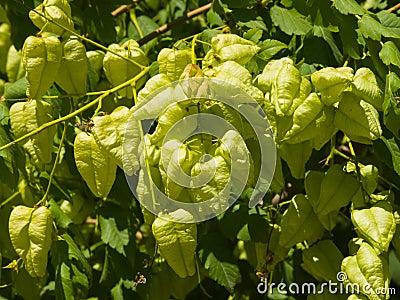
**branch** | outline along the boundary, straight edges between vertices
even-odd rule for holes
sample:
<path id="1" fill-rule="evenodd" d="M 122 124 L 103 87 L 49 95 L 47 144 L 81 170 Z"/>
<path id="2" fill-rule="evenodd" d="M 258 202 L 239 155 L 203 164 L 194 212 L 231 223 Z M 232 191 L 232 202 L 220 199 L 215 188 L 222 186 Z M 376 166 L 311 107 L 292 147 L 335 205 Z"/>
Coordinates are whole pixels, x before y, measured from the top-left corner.
<path id="1" fill-rule="evenodd" d="M 166 32 L 181 23 L 192 18 L 201 14 L 207 11 L 211 8 L 212 4 L 213 3 L 209 3 L 205 5 L 187 13 L 184 15 L 168 23 L 163 25 L 154 31 L 137 41 L 139 44 L 141 46 L 145 44 L 160 35 Z"/>
<path id="2" fill-rule="evenodd" d="M 0 151 L 1 151 L 29 138 L 33 136 L 50 127 L 62 122 L 69 120 L 69 119 L 78 115 L 101 101 L 106 97 L 122 88 L 130 85 L 135 82 L 147 73 L 150 67 L 145 67 L 140 73 L 133 78 L 115 87 L 104 92 L 103 94 L 87 104 L 71 113 L 57 119 L 41 125 L 41 126 L 34 130 L 19 138 L 18 138 L 11 142 L 0 147 Z"/>
<path id="3" fill-rule="evenodd" d="M 400 9 L 400 3 L 396 5 L 386 10 L 389 12 L 394 12 Z"/>

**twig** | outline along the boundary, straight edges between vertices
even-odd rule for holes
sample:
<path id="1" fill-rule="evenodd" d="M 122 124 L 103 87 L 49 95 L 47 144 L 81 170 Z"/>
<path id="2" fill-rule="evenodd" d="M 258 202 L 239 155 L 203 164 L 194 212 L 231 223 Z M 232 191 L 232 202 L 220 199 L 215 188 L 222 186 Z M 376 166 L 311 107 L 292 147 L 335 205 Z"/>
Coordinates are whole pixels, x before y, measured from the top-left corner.
<path id="1" fill-rule="evenodd" d="M 120 14 L 126 12 L 127 12 L 134 6 L 132 5 L 121 5 L 121 6 L 114 10 L 111 14 L 114 18 L 115 17 Z M 134 2 L 139 2 L 137 1 L 136 1 Z"/>
<path id="2" fill-rule="evenodd" d="M 388 9 L 387 8 L 387 12 L 394 12 L 400 9 L 400 3 L 399 3 L 394 6 Z"/>
<path id="3" fill-rule="evenodd" d="M 151 40 L 164 33 L 181 23 L 192 18 L 201 14 L 207 11 L 211 8 L 212 4 L 213 3 L 209 3 L 205 5 L 187 13 L 184 15 L 168 23 L 163 25 L 154 31 L 137 41 L 138 42 L 140 46 L 145 44 Z"/>

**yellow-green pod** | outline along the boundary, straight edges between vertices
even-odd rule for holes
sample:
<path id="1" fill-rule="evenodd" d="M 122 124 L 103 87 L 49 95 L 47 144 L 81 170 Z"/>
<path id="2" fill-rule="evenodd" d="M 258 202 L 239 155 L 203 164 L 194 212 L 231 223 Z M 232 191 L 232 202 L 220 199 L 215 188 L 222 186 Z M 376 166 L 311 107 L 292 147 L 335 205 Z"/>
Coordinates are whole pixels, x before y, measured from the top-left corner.
<path id="1" fill-rule="evenodd" d="M 6 71 L 6 66 L 7 54 L 9 49 L 12 44 L 11 39 L 10 40 L 11 34 L 10 25 L 6 23 L 4 23 L 0 25 L 0 72 L 5 73 Z"/>
<path id="2" fill-rule="evenodd" d="M 56 24 L 56 23 L 61 25 L 66 28 L 73 30 L 74 26 L 71 16 L 71 8 L 67 0 L 46 0 L 36 7 L 35 10 L 46 16 L 49 19 L 55 22 L 55 23 L 50 22 L 45 18 L 32 10 L 29 12 L 29 16 L 32 21 L 34 25 L 44 32 L 44 31 L 53 33 L 62 36 L 65 32 L 65 30 Z"/>
<path id="3" fill-rule="evenodd" d="M 121 46 L 114 44 L 110 45 L 109 49 L 117 53 L 121 56 L 118 56 L 109 51 L 106 54 L 103 61 L 103 67 L 107 78 L 113 87 L 117 86 L 125 82 L 139 74 L 141 71 L 140 65 L 145 66 L 148 65 L 148 59 L 143 51 L 139 47 L 138 43 L 133 40 L 129 40 Z M 119 90 L 118 95 L 129 99 L 133 98 L 133 88 L 129 86 Z M 136 82 L 136 88 L 140 88 L 145 82 L 146 77 L 143 77 Z M 139 63 L 137 65 L 121 57 L 122 56 Z"/>
<path id="4" fill-rule="evenodd" d="M 13 46 L 12 45 L 9 49 L 7 56 L 6 70 L 8 81 L 9 82 L 11 83 L 16 81 L 22 77 L 24 76 L 25 72 L 22 62 L 21 57 L 21 51 L 15 50 L 17 49 Z"/>
<path id="5" fill-rule="evenodd" d="M 52 110 L 51 105 L 44 101 L 40 100 L 34 100 L 27 102 L 19 102 L 12 105 L 10 109 L 10 121 L 12 130 L 16 138 L 18 138 L 36 129 L 42 125 L 53 120 L 51 114 Z M 52 148 L 54 135 L 57 127 L 53 126 L 46 129 L 26 140 L 23 145 L 24 149 L 28 152 L 36 164 L 45 164 L 50 162 L 52 158 Z"/>
<path id="6" fill-rule="evenodd" d="M 62 49 L 61 44 L 58 38 L 53 36 L 41 37 L 29 36 L 25 41 L 22 51 L 22 61 L 26 72 L 27 86 L 27 96 L 32 99 L 40 99 L 52 85 L 60 67 L 62 55 Z"/>
<path id="7" fill-rule="evenodd" d="M 86 53 L 86 48 L 79 40 L 75 38 L 71 38 L 62 44 L 63 54 L 62 59 L 59 71 L 56 76 L 55 81 L 63 90 L 69 94 L 75 94 L 80 95 L 86 93 L 87 83 L 87 75 L 88 67 Z"/>

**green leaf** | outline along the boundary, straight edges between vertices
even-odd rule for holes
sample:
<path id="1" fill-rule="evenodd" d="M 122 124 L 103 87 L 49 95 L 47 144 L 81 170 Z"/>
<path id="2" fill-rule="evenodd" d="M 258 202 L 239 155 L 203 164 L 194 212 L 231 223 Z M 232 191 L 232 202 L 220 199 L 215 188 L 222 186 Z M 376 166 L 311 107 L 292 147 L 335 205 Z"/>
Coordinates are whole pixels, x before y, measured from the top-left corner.
<path id="1" fill-rule="evenodd" d="M 370 38 L 374 40 L 380 41 L 381 40 L 381 36 L 387 37 L 396 38 L 400 37 L 400 36 L 396 34 L 389 29 L 388 29 L 384 26 L 377 20 L 370 15 L 364 15 L 358 22 L 359 27 L 361 32 L 365 38 Z"/>
<path id="2" fill-rule="evenodd" d="M 380 201 L 370 208 L 366 209 L 354 210 L 352 213 L 352 221 L 359 236 L 363 238 L 372 245 L 377 253 L 387 252 L 391 241 L 396 230 L 396 225 L 391 206 L 387 201 Z"/>
<path id="3" fill-rule="evenodd" d="M 15 82 L 8 84 L 5 85 L 4 96 L 5 99 L 15 99 L 26 98 L 27 96 L 26 97 L 27 84 L 26 77 L 24 76 Z"/>
<path id="4" fill-rule="evenodd" d="M 196 224 L 193 224 L 193 216 L 181 209 L 179 209 L 173 212 L 159 216 L 154 222 L 152 226 L 153 234 L 158 244 L 161 255 L 164 257 L 169 265 L 179 277 L 184 278 L 192 276 L 196 273 L 195 260 L 195 252 L 197 244 L 197 228 Z M 178 220 L 183 223 L 177 223 L 171 220 Z"/>
<path id="5" fill-rule="evenodd" d="M 8 148 L 1 151 L 0 152 L 0 156 L 1 160 L 5 165 L 8 169 L 11 174 L 15 174 L 15 152 L 12 148 Z M 7 144 L 11 141 L 9 137 L 4 128 L 1 125 L 0 130 L 0 146 Z"/>
<path id="6" fill-rule="evenodd" d="M 249 30 L 243 35 L 244 38 L 249 40 L 255 43 L 258 43 L 262 36 L 263 30 L 262 30 L 259 28 L 253 28 Z"/>
<path id="7" fill-rule="evenodd" d="M 218 283 L 227 288 L 228 291 L 232 293 L 234 290 L 234 288 L 240 277 L 239 267 L 235 264 L 218 260 L 212 251 L 207 257 L 204 267 L 209 270 L 209 274 L 211 278 L 217 281 Z"/>
<path id="8" fill-rule="evenodd" d="M 389 66 L 390 64 L 394 65 L 398 67 L 400 67 L 400 52 L 395 43 L 391 41 L 388 41 L 383 44 L 381 51 L 379 52 L 379 56 L 383 62 L 385 64 Z"/>
<path id="9" fill-rule="evenodd" d="M 46 275 L 48 251 L 50 250 L 52 241 L 53 222 L 51 212 L 44 206 L 35 209 L 20 205 L 15 207 L 11 213 L 9 220 L 9 232 L 12 243 L 15 250 L 24 262 L 24 267 L 31 277 L 42 277 Z"/>
<path id="10" fill-rule="evenodd" d="M 379 114 L 375 108 L 370 104 L 362 100 L 359 101 L 353 94 L 346 92 L 343 97 L 336 112 L 334 123 L 336 127 L 343 131 L 350 139 L 356 142 L 366 144 L 372 144 L 372 141 L 380 138 L 382 131 L 379 120 Z"/>
<path id="11" fill-rule="evenodd" d="M 127 246 L 129 242 L 129 237 L 128 228 L 123 229 L 118 227 L 118 222 L 115 217 L 99 215 L 99 223 L 101 230 L 101 239 L 112 248 L 121 254 L 126 255 L 124 248 L 124 246 Z"/>
<path id="12" fill-rule="evenodd" d="M 296 178 L 304 178 L 305 174 L 305 165 L 311 156 L 313 146 L 311 141 L 305 141 L 298 144 L 291 144 L 285 143 L 279 146 L 279 152 L 281 156 L 285 161 L 288 165 L 292 174 Z M 292 155 L 296 152 L 296 156 Z"/>
<path id="13" fill-rule="evenodd" d="M 296 244 L 304 241 L 305 240 L 310 244 L 312 244 L 322 237 L 324 230 L 307 198 L 302 194 L 297 194 L 292 200 L 288 208 L 283 215 L 281 223 L 281 232 L 279 241 L 279 245 L 289 249 Z"/>
<path id="14" fill-rule="evenodd" d="M 80 132 L 76 137 L 74 143 L 74 152 L 75 162 L 78 170 L 92 192 L 97 197 L 107 197 L 111 189 L 116 177 L 116 170 L 117 166 L 113 159 L 101 150 L 95 141 L 94 137 L 84 132 Z"/>
<path id="15" fill-rule="evenodd" d="M 397 98 L 395 98 L 397 92 L 400 88 L 400 79 L 394 72 L 390 72 L 386 77 L 386 81 L 385 94 L 384 101 L 382 107 L 384 112 L 383 116 L 383 120 L 386 127 L 400 140 L 400 124 L 398 121 L 400 114 L 400 109 Z"/>
<path id="16" fill-rule="evenodd" d="M 332 240 L 323 240 L 314 245 L 310 248 L 303 250 L 302 254 L 303 262 L 301 266 L 316 279 L 322 282 L 326 281 L 331 281 L 335 282 L 337 279 L 337 274 L 341 269 L 341 263 L 343 259 L 343 255 L 337 247 Z"/>
<path id="17" fill-rule="evenodd" d="M 387 139 L 386 138 L 382 136 L 381 139 L 382 140 L 389 151 L 390 157 L 391 155 L 389 162 L 390 162 L 389 167 L 392 167 L 395 172 L 399 175 L 400 175 L 400 147 L 395 138 Z"/>
<path id="18" fill-rule="evenodd" d="M 336 165 L 331 166 L 321 183 L 319 199 L 316 203 L 314 197 L 312 203 L 315 212 L 321 222 L 327 230 L 332 230 L 336 224 L 336 217 L 340 209 L 341 208 L 349 204 L 350 201 L 354 201 L 360 197 L 362 197 L 360 186 L 356 179 L 343 171 L 341 165 Z"/>
<path id="19" fill-rule="evenodd" d="M 393 13 L 383 10 L 382 10 L 375 14 L 379 18 L 379 21 L 387 28 L 391 30 L 394 34 L 399 35 L 400 35 L 400 18 Z"/>
<path id="20" fill-rule="evenodd" d="M 270 13 L 272 21 L 285 33 L 289 35 L 304 35 L 308 33 L 312 28 L 311 24 L 306 20 L 305 16 L 300 13 L 294 9 L 288 10 L 290 9 L 283 8 L 276 5 L 270 9 Z"/>
<path id="21" fill-rule="evenodd" d="M 285 49 L 287 49 L 287 45 L 284 43 L 280 41 L 271 39 L 265 39 L 259 44 L 260 48 L 261 48 L 256 56 L 266 61 L 268 61 L 273 57 L 280 52 Z"/>
<path id="22" fill-rule="evenodd" d="M 360 15 L 364 14 L 364 11 L 362 7 L 354 0 L 334 0 L 334 7 L 341 13 L 345 15 L 349 14 L 353 14 Z"/>
<path id="23" fill-rule="evenodd" d="M 313 32 L 314 36 L 319 37 L 325 40 L 331 49 L 336 61 L 338 65 L 342 64 L 343 60 L 343 55 L 336 44 L 336 42 L 330 30 L 324 27 L 316 25 L 314 25 L 313 30 Z"/>
<path id="24" fill-rule="evenodd" d="M 51 105 L 44 101 L 40 100 L 34 100 L 27 102 L 19 102 L 12 105 L 10 109 L 10 121 L 12 130 L 17 138 L 21 137 L 40 127 L 42 125 L 53 120 L 51 115 L 52 111 Z M 30 155 L 36 164 L 45 164 L 50 162 L 52 158 L 52 150 L 53 140 L 56 130 L 56 126 L 52 126 L 44 130 L 38 134 L 33 136 L 26 140 L 23 145 Z"/>

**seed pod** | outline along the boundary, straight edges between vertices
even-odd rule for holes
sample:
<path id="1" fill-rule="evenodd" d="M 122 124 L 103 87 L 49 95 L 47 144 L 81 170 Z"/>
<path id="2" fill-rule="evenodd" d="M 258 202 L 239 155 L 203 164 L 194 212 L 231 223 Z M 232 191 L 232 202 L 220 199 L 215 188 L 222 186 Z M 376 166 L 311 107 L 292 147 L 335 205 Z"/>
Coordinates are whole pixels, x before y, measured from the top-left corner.
<path id="1" fill-rule="evenodd" d="M 9 49 L 7 56 L 6 70 L 8 81 L 8 82 L 12 83 L 16 81 L 25 75 L 25 71 L 22 62 L 21 55 L 21 51 L 17 51 L 15 47 L 12 45 Z"/>
<path id="2" fill-rule="evenodd" d="M 188 64 L 191 64 L 191 51 L 188 49 L 181 49 L 183 50 L 163 48 L 160 52 L 157 58 L 157 60 L 159 67 L 159 73 L 167 75 L 170 79 L 172 81 L 178 80 Z"/>
<path id="3" fill-rule="evenodd" d="M 7 54 L 11 45 L 12 45 L 11 38 L 10 40 L 11 34 L 10 25 L 6 23 L 4 23 L 0 25 L 0 72 L 5 73 L 6 71 L 6 66 Z"/>
<path id="4" fill-rule="evenodd" d="M 29 36 L 25 41 L 22 51 L 22 61 L 26 71 L 27 87 L 27 96 L 32 99 L 40 99 L 52 85 L 57 74 L 61 63 L 62 51 L 61 43 L 58 38 L 53 36 L 43 37 L 39 37 Z"/>
<path id="5" fill-rule="evenodd" d="M 187 223 L 193 223 L 193 216 L 183 209 L 179 209 L 171 213 L 160 216 L 154 222 L 152 226 L 152 231 L 159 247 L 160 253 L 166 260 L 169 265 L 179 277 L 184 278 L 194 275 L 196 271 L 195 262 L 195 257 L 197 242 L 197 228 L 196 224 L 184 224 Z M 181 223 L 177 223 L 172 220 L 179 220 Z"/>
<path id="6" fill-rule="evenodd" d="M 14 249 L 24 262 L 24 267 L 31 277 L 43 277 L 46 273 L 48 252 L 50 249 L 52 241 L 52 225 L 53 221 L 51 213 L 46 207 L 42 206 L 36 209 L 20 205 L 15 207 L 11 213 L 9 220 L 9 233 Z"/>
<path id="7" fill-rule="evenodd" d="M 78 95 L 86 93 L 87 79 L 87 75 L 88 67 L 87 65 L 86 48 L 78 39 L 72 38 L 62 44 L 63 50 L 62 60 L 59 71 L 56 76 L 55 81 L 63 90 L 69 94 L 78 94 Z"/>
<path id="8" fill-rule="evenodd" d="M 19 102 L 12 105 L 10 109 L 10 119 L 11 127 L 15 136 L 18 138 L 38 128 L 42 125 L 52 120 L 51 114 L 52 110 L 51 105 L 44 101 L 40 100 L 34 100 L 27 102 Z M 26 140 L 23 146 L 29 153 L 36 164 L 45 164 L 50 162 L 52 158 L 51 152 L 52 152 L 53 139 L 57 128 L 53 126 L 44 130 L 38 134 Z"/>
<path id="9" fill-rule="evenodd" d="M 337 68 L 327 67 L 313 73 L 311 77 L 312 82 L 318 91 L 319 90 L 321 93 L 321 100 L 327 105 L 331 105 L 341 100 L 343 92 L 348 89 L 351 85 L 353 78 L 353 69 L 347 67 L 343 68 Z"/>
<path id="10" fill-rule="evenodd" d="M 111 189 L 116 177 L 116 170 L 117 166 L 112 157 L 103 152 L 96 143 L 93 137 L 84 132 L 80 132 L 76 137 L 74 143 L 74 155 L 77 168 L 82 177 L 85 181 L 92 192 L 96 197 L 107 197 Z"/>
<path id="11" fill-rule="evenodd" d="M 212 48 L 212 57 L 219 63 L 227 61 L 234 61 L 242 65 L 248 62 L 260 49 L 254 42 L 242 38 L 237 35 L 233 34 L 219 34 L 212 38 L 211 42 Z"/>
<path id="12" fill-rule="evenodd" d="M 103 67 L 107 78 L 113 87 L 123 83 L 140 73 L 141 67 L 122 58 L 110 52 L 107 52 L 103 61 Z M 109 46 L 109 49 L 144 66 L 149 64 L 146 56 L 135 40 L 129 40 L 121 46 L 117 44 L 113 44 Z M 129 99 L 133 99 L 133 91 L 131 86 L 118 90 L 118 95 Z M 145 82 L 146 78 L 143 77 L 136 82 L 136 88 L 140 88 Z"/>
<path id="13" fill-rule="evenodd" d="M 377 109 L 381 111 L 384 98 L 382 90 L 379 87 L 374 73 L 370 69 L 366 68 L 361 68 L 356 71 L 353 82 L 353 87 L 352 92 L 359 97 L 369 103 L 373 105 Z"/>
<path id="14" fill-rule="evenodd" d="M 37 6 L 35 10 L 41 13 L 51 20 L 71 30 L 75 28 L 71 16 L 71 8 L 67 0 L 46 0 Z M 54 23 L 50 22 L 45 18 L 36 13 L 36 12 L 32 10 L 29 12 L 29 16 L 35 26 L 42 30 L 45 25 L 44 31 L 49 32 L 62 36 L 65 32 L 65 30 Z"/>

